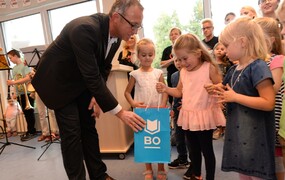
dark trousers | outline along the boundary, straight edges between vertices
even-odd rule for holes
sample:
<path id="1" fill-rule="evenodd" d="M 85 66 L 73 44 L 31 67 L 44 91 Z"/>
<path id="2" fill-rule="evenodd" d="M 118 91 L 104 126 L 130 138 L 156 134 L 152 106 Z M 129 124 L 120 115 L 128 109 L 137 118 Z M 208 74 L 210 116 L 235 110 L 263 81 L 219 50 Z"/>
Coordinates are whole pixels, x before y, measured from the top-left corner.
<path id="1" fill-rule="evenodd" d="M 172 87 L 171 79 L 171 75 L 173 74 L 168 73 L 167 76 L 167 83 L 168 87 Z M 173 101 L 173 97 L 169 95 L 168 96 L 168 100 L 170 104 L 171 105 Z"/>
<path id="2" fill-rule="evenodd" d="M 174 110 L 174 117 L 173 122 L 174 120 L 174 131 L 176 146 L 178 154 L 178 159 L 182 161 L 186 161 L 188 156 L 187 155 L 189 151 L 190 153 L 190 147 L 187 143 L 186 137 L 186 133 L 185 130 L 182 129 L 182 127 L 177 125 L 178 115 L 179 117 L 179 111 Z M 189 158 L 191 162 L 191 157 L 189 152 Z M 187 150 L 188 147 L 188 152 Z"/>
<path id="3" fill-rule="evenodd" d="M 202 154 L 201 154 L 202 152 L 205 160 L 206 174 L 206 180 L 214 180 L 215 172 L 215 164 L 216 166 L 215 156 L 213 148 L 212 139 L 213 130 L 207 130 L 203 131 L 188 131 L 186 132 L 186 136 L 189 142 L 191 150 L 192 158 L 193 172 L 195 176 L 200 176 L 201 174 Z"/>
<path id="4" fill-rule="evenodd" d="M 24 114 L 27 125 L 27 133 L 33 134 L 36 133 L 35 124 L 35 120 L 34 109 L 32 108 L 28 109 L 24 109 L 26 108 L 26 99 L 24 94 L 22 94 L 22 96 L 21 94 L 19 98 L 18 96 L 18 100 L 20 103 L 21 107 Z M 29 100 L 29 101 L 32 107 L 33 105 L 34 107 L 34 99 L 29 96 L 29 94 L 27 95 Z"/>
<path id="5" fill-rule="evenodd" d="M 90 179 L 91 180 L 105 180 L 107 167 L 101 159 L 100 151 L 99 146 L 99 141 L 97 131 L 95 127 L 95 121 L 94 117 L 90 117 L 94 110 L 88 110 L 88 106 L 91 100 L 91 96 L 89 92 L 85 91 L 71 103 L 60 109 L 55 110 L 55 113 L 59 129 L 61 140 L 61 147 L 63 159 L 63 163 L 68 176 L 69 180 L 86 180 L 85 174 L 84 159 Z"/>

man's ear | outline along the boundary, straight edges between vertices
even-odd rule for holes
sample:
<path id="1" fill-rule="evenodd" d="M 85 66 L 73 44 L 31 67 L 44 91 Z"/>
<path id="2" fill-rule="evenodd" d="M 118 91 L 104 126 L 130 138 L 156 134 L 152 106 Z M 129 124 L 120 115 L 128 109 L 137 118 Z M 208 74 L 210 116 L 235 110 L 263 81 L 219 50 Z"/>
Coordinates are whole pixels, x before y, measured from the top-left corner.
<path id="1" fill-rule="evenodd" d="M 116 12 L 114 12 L 110 17 L 110 18 L 112 21 L 117 23 L 120 19 L 120 17 L 118 13 Z"/>

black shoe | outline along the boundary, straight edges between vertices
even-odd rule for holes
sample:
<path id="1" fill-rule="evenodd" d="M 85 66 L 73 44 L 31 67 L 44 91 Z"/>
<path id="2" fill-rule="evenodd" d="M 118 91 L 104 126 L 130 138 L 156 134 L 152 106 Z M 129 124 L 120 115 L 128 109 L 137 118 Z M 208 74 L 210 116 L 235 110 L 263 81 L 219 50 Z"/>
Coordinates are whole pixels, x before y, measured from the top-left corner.
<path id="1" fill-rule="evenodd" d="M 171 169 L 183 169 L 189 167 L 189 163 L 186 159 L 186 161 L 183 161 L 179 159 L 175 159 L 175 160 L 168 164 L 168 167 Z"/>
<path id="2" fill-rule="evenodd" d="M 190 165 L 188 169 L 185 173 L 183 177 L 184 179 L 191 180 L 192 176 L 193 176 L 191 163 L 188 164 Z"/>
<path id="3" fill-rule="evenodd" d="M 36 133 L 30 134 L 31 133 L 28 133 L 24 134 L 22 137 L 21 135 L 21 139 L 20 137 L 21 141 L 27 141 L 35 137 L 36 137 Z"/>

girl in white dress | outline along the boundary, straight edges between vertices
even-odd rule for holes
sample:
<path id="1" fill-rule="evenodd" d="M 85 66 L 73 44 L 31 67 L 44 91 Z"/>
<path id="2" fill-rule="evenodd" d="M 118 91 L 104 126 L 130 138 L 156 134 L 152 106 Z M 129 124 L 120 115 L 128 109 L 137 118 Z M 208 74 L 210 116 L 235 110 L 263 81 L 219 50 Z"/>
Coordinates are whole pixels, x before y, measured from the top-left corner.
<path id="1" fill-rule="evenodd" d="M 144 38 L 140 40 L 137 44 L 137 50 L 138 58 L 140 62 L 140 68 L 131 72 L 129 82 L 126 88 L 125 92 L 125 96 L 127 100 L 133 108 L 138 107 L 158 107 L 156 106 L 164 107 L 166 106 L 167 100 L 168 95 L 164 93 L 162 95 L 157 92 L 155 87 L 157 82 L 163 82 L 164 84 L 163 72 L 162 70 L 153 68 L 151 65 L 155 57 L 155 47 L 153 42 L 149 39 Z M 167 178 L 163 163 L 158 163 L 158 171 L 156 179 L 159 180 L 166 180 Z M 151 163 L 146 163 L 146 171 L 144 172 L 145 180 L 153 180 L 153 172 Z M 134 98 L 131 97 L 131 92 L 134 86 L 135 88 Z"/>

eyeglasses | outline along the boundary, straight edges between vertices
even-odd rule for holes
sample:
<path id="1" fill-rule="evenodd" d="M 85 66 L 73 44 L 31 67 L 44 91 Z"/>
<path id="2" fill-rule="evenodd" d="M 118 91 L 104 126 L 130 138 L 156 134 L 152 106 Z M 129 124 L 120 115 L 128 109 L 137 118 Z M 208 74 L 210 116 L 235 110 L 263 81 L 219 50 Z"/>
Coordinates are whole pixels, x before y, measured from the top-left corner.
<path id="1" fill-rule="evenodd" d="M 140 29 L 142 28 L 142 26 L 137 24 L 134 24 L 132 23 L 128 20 L 121 14 L 117 12 L 131 27 L 133 30 Z"/>
<path id="2" fill-rule="evenodd" d="M 259 0 L 259 4 L 263 4 L 269 2 L 271 2 L 271 0 Z"/>
<path id="3" fill-rule="evenodd" d="M 203 27 L 202 29 L 203 31 L 209 29 L 213 28 L 212 27 L 212 26 L 208 27 Z"/>

